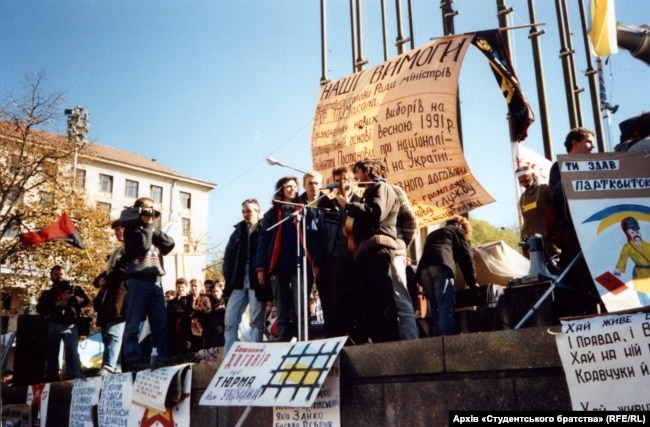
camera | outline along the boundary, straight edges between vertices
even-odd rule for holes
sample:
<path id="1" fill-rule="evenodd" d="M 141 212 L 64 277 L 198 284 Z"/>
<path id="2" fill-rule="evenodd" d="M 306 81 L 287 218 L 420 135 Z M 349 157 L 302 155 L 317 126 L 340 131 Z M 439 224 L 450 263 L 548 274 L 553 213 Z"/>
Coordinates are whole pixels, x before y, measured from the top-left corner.
<path id="1" fill-rule="evenodd" d="M 121 225 L 125 227 L 127 226 L 131 226 L 140 224 L 140 217 L 142 208 L 138 207 L 137 208 L 131 207 L 132 208 L 127 208 L 122 211 L 120 215 L 119 221 Z"/>

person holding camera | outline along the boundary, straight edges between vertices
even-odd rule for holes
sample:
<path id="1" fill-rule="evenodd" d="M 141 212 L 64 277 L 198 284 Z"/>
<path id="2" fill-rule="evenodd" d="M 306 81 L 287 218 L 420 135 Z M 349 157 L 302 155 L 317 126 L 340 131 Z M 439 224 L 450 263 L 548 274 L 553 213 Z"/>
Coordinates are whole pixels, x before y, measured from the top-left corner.
<path id="1" fill-rule="evenodd" d="M 66 372 L 65 379 L 74 379 L 82 377 L 80 360 L 78 352 L 79 336 L 76 321 L 83 307 L 89 304 L 89 299 L 81 287 L 72 285 L 66 278 L 65 271 L 62 266 L 56 265 L 50 271 L 50 278 L 52 282 L 52 287 L 41 294 L 36 307 L 36 311 L 45 317 L 48 323 L 46 346 L 46 382 L 52 382 L 61 380 L 60 372 L 59 355 L 61 341 L 63 341 L 64 348 Z"/>
<path id="2" fill-rule="evenodd" d="M 151 331 L 151 348 L 156 350 L 160 358 L 167 358 L 166 310 L 161 278 L 165 274 L 162 257 L 170 252 L 174 247 L 174 239 L 154 227 L 154 219 L 160 216 L 160 212 L 154 210 L 154 200 L 145 196 L 135 201 L 133 208 L 122 211 L 120 222 L 124 227 L 124 245 L 125 275 L 128 291 L 126 297 L 125 327 L 123 341 L 123 371 L 131 371 L 142 363 L 142 352 L 139 341 L 140 323 L 147 317 Z"/>

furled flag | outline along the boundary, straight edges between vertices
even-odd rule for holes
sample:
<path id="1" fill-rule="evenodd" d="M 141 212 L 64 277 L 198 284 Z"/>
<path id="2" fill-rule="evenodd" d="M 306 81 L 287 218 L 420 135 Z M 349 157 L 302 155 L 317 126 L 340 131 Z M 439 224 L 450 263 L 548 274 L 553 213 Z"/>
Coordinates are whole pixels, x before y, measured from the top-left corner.
<path id="1" fill-rule="evenodd" d="M 55 241 L 65 241 L 78 248 L 85 249 L 78 232 L 78 231 L 70 219 L 67 213 L 63 212 L 61 217 L 44 229 L 39 232 L 29 232 L 20 236 L 20 240 L 23 245 L 37 245 L 48 242 Z"/>
<path id="2" fill-rule="evenodd" d="M 614 0 L 592 0 L 590 4 L 591 18 L 591 28 L 589 33 L 592 47 L 596 55 L 601 58 L 618 53 L 617 26 L 615 14 Z"/>
<path id="3" fill-rule="evenodd" d="M 472 42 L 487 58 L 508 105 L 508 109 L 510 117 L 511 136 L 513 140 L 519 142 L 527 138 L 527 129 L 535 120 L 532 110 L 522 91 L 510 59 L 510 55 L 507 47 L 503 41 L 498 30 L 488 30 L 475 33 Z"/>

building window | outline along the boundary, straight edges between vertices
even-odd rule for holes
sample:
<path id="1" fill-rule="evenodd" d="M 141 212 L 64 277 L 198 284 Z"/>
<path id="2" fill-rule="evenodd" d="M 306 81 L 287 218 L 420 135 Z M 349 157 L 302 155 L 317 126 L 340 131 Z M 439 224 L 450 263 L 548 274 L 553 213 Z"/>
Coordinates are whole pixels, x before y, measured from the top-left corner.
<path id="1" fill-rule="evenodd" d="M 99 179 L 100 189 L 99 187 L 100 192 L 112 194 L 113 190 L 113 177 L 109 175 L 101 174 L 100 173 Z"/>
<path id="2" fill-rule="evenodd" d="M 75 184 L 76 188 L 85 188 L 86 180 L 86 170 L 82 169 L 77 169 L 76 172 L 76 179 Z"/>
<path id="3" fill-rule="evenodd" d="M 182 232 L 183 236 L 190 237 L 191 233 L 191 223 L 189 218 L 182 218 Z"/>
<path id="4" fill-rule="evenodd" d="M 182 192 L 182 190 L 179 194 L 180 198 L 180 201 L 181 209 L 191 209 L 191 195 L 190 193 Z"/>
<path id="5" fill-rule="evenodd" d="M 138 198 L 138 194 L 139 184 L 137 181 L 129 180 L 127 178 L 125 185 L 125 197 L 136 198 Z"/>
<path id="6" fill-rule="evenodd" d="M 158 204 L 162 204 L 162 200 L 163 190 L 161 186 L 153 185 L 151 185 L 150 190 L 150 196 L 153 200 L 154 202 Z"/>
<path id="7" fill-rule="evenodd" d="M 104 211 L 108 214 L 110 215 L 112 207 L 110 203 L 101 202 L 97 202 L 97 206 L 100 210 Z"/>

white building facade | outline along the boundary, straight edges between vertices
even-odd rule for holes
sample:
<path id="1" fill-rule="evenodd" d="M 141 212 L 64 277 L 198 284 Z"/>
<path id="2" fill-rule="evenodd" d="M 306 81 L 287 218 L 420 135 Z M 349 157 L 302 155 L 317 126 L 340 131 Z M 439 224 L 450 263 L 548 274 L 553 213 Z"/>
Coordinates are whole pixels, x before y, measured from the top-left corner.
<path id="1" fill-rule="evenodd" d="M 161 212 L 158 225 L 175 239 L 176 245 L 173 251 L 165 257 L 166 274 L 163 279 L 164 290 L 174 289 L 174 283 L 177 277 L 204 279 L 208 235 L 209 193 L 217 185 L 183 175 L 153 160 L 137 154 L 93 143 L 79 152 L 76 168 L 77 187 L 83 187 L 90 202 L 96 203 L 110 213 L 111 217 L 117 219 L 123 209 L 131 207 L 138 197 L 149 197 L 154 200 L 156 209 Z"/>

